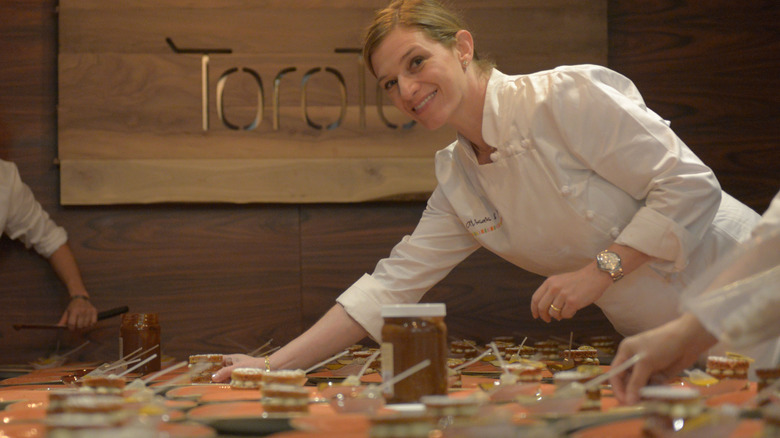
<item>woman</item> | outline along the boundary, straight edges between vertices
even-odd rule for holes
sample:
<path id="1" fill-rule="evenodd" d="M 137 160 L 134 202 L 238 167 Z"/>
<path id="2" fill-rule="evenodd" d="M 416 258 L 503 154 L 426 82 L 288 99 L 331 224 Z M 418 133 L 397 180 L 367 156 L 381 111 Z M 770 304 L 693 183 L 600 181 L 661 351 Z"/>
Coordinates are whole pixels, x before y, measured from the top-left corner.
<path id="1" fill-rule="evenodd" d="M 48 260 L 58 277 L 66 287 L 70 298 L 69 304 L 58 323 L 72 330 L 87 328 L 95 324 L 97 320 L 97 310 L 91 303 L 73 254 L 67 243 L 67 234 L 65 230 L 52 221 L 47 213 L 36 200 L 31 190 L 21 179 L 15 163 L 0 160 L 0 234 L 7 234 L 10 238 L 22 241 L 28 249 L 31 245 L 42 256 Z"/>
<path id="2" fill-rule="evenodd" d="M 632 82 L 617 73 L 597 66 L 564 67 L 531 75 L 507 76 L 476 56 L 474 41 L 457 16 L 433 0 L 398 0 L 378 12 L 365 40 L 364 59 L 395 106 L 426 128 L 435 129 L 447 123 L 459 132 L 456 141 L 435 155 L 438 184 L 415 231 L 396 246 L 389 257 L 380 261 L 372 275 L 365 275 L 339 297 L 338 303 L 312 328 L 267 359 L 254 361 L 246 356 L 228 356 L 227 363 L 285 368 L 304 367 L 369 335 L 379 340 L 382 322 L 379 312 L 382 304 L 415 302 L 480 245 L 522 268 L 549 277 L 532 296 L 532 316 L 545 320 L 570 318 L 580 309 L 592 303 L 599 305 L 618 331 L 626 336 L 662 324 L 677 315 L 678 292 L 721 253 L 746 237 L 759 215 L 721 191 L 715 176 L 644 102 Z M 230 366 L 214 376 L 220 381 L 229 378 Z"/>

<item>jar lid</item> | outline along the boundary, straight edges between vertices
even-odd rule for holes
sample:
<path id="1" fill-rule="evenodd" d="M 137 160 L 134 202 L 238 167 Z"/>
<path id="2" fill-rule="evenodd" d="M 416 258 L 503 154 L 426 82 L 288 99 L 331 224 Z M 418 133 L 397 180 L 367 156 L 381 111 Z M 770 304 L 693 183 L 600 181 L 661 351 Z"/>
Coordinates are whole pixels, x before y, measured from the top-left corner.
<path id="1" fill-rule="evenodd" d="M 444 303 L 422 303 L 420 304 L 402 304 L 382 305 L 381 314 L 382 318 L 389 317 L 442 317 L 446 315 L 446 307 Z"/>

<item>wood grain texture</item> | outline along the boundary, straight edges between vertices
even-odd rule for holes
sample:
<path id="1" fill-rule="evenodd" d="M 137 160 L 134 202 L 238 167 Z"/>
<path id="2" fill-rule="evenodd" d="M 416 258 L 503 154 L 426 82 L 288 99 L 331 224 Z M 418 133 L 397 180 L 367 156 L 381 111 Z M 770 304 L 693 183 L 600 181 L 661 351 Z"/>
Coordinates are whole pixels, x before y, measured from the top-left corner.
<path id="1" fill-rule="evenodd" d="M 780 7 L 773 1 L 756 1 L 736 5 L 726 0 L 702 2 L 666 0 L 655 0 L 637 8 L 625 1 L 610 1 L 610 66 L 625 74 L 633 80 L 645 97 L 649 106 L 671 121 L 676 133 L 709 165 L 714 168 L 723 188 L 758 211 L 763 212 L 770 197 L 780 189 L 780 173 L 777 168 L 780 158 L 778 143 L 780 136 L 780 106 L 778 102 L 780 87 L 775 79 L 780 76 L 780 64 L 776 55 L 780 49 Z"/>
<path id="2" fill-rule="evenodd" d="M 0 3 L 0 79 L 6 86 L 0 87 L 0 157 L 17 162 L 22 176 L 56 221 L 67 228 L 87 284 L 100 309 L 127 303 L 134 309 L 162 312 L 164 351 L 181 359 L 193 353 L 247 351 L 274 337 L 275 345 L 287 341 L 314 322 L 343 290 L 385 256 L 402 235 L 411 232 L 424 207 L 423 203 L 390 203 L 291 205 L 161 205 L 92 207 L 63 207 L 58 204 L 60 171 L 52 163 L 57 154 L 56 86 L 57 60 L 55 0 L 8 0 Z M 714 169 L 725 189 L 761 212 L 778 190 L 778 113 L 768 102 L 777 94 L 778 60 L 776 56 L 778 9 L 774 2 L 609 1 L 609 65 L 633 79 L 651 107 L 670 120 L 681 137 Z M 489 337 L 506 334 L 568 337 L 568 333 L 611 333 L 611 327 L 595 307 L 582 311 L 573 322 L 546 324 L 531 320 L 527 302 L 542 279 L 524 272 L 486 252 L 478 251 L 431 291 L 424 299 L 447 302 L 451 335 Z M 4 362 L 24 362 L 48 353 L 57 343 L 53 332 L 13 332 L 9 325 L 17 321 L 56 322 L 66 302 L 62 287 L 44 260 L 18 243 L 0 238 L 0 349 Z M 117 353 L 118 320 L 106 320 L 86 336 L 94 341 L 79 357 L 85 360 L 111 360 Z M 62 348 L 78 346 L 84 338 L 73 333 L 62 337 Z M 353 0 L 327 1 L 339 8 L 351 5 Z M 257 4 L 284 4 L 287 0 L 257 0 Z M 496 5 L 500 0 L 489 0 L 472 4 Z M 197 7 L 203 2 L 181 1 Z"/>
<path id="3" fill-rule="evenodd" d="M 174 0 L 105 4 L 92 1 L 64 0 L 59 3 L 58 122 L 58 149 L 65 169 L 78 168 L 62 173 L 63 205 L 171 202 L 354 202 L 390 199 L 434 191 L 433 153 L 454 139 L 454 131 L 443 128 L 432 133 L 417 125 L 407 130 L 389 129 L 381 118 L 375 80 L 367 74 L 356 53 L 339 53 L 337 49 L 360 48 L 364 28 L 382 2 L 342 2 L 334 4 L 309 0 L 278 1 L 185 2 Z M 454 3 L 466 11 L 480 41 L 479 52 L 489 54 L 510 71 L 549 68 L 565 62 L 606 63 L 606 1 L 547 0 L 522 3 L 507 1 L 482 2 L 461 0 Z M 362 194 L 356 197 L 327 187 L 340 159 L 368 160 L 367 165 L 386 177 L 356 179 Z M 107 160 L 105 170 L 96 158 L 118 160 L 166 158 L 165 178 L 149 181 L 159 188 L 151 197 L 145 187 L 128 181 L 144 179 L 159 162 L 142 167 L 132 163 L 121 170 L 124 177 L 98 187 L 93 184 L 122 166 Z M 288 174 L 289 164 L 276 159 L 324 159 L 307 162 L 302 172 L 320 184 L 301 183 L 296 176 L 264 178 L 258 185 L 255 172 L 234 172 L 226 179 L 222 171 L 233 164 L 214 159 L 265 161 L 250 169 L 269 175 Z M 425 159 L 426 163 L 408 166 L 420 178 L 392 178 L 398 163 L 387 157 Z M 192 168 L 197 168 L 204 178 L 192 178 Z M 170 44 L 189 53 L 175 53 Z M 314 124 L 334 129 L 312 128 Z"/>
<path id="4" fill-rule="evenodd" d="M 431 170 L 432 164 L 429 158 L 375 158 L 343 159 L 277 159 L 255 160 L 222 159 L 116 160 L 63 160 L 61 166 L 62 182 L 70 184 L 63 187 L 61 197 L 63 204 L 107 204 L 130 203 L 143 204 L 168 201 L 174 192 L 181 202 L 204 203 L 217 199 L 221 202 L 250 203 L 261 197 L 268 202 L 289 203 L 336 202 L 359 202 L 388 199 L 427 199 L 429 192 L 425 187 L 435 187 L 436 182 Z"/>

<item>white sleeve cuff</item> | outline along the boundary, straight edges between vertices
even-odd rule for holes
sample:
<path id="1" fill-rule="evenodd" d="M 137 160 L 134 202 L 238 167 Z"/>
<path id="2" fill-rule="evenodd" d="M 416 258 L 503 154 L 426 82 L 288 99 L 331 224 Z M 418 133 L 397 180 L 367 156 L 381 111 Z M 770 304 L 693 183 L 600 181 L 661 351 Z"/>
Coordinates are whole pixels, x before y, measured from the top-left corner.
<path id="1" fill-rule="evenodd" d="M 369 336 L 377 342 L 381 342 L 381 332 L 383 324 L 383 320 L 381 316 L 381 307 L 382 303 L 375 299 L 377 292 L 382 289 L 380 284 L 372 277 L 368 274 L 364 274 L 361 278 L 340 295 L 336 300 L 354 320 L 358 322 L 369 334 Z"/>
<path id="2" fill-rule="evenodd" d="M 381 332 L 384 321 L 381 315 L 381 307 L 386 304 L 402 304 L 419 302 L 426 291 L 405 291 L 398 294 L 388 290 L 386 286 L 369 274 L 364 274 L 361 278 L 340 295 L 336 300 L 354 320 L 358 322 L 368 333 L 370 337 L 376 341 L 381 343 Z"/>
<path id="3" fill-rule="evenodd" d="M 635 215 L 615 241 L 619 244 L 629 246 L 643 252 L 648 255 L 671 263 L 671 270 L 680 271 L 687 266 L 689 253 L 695 248 L 697 241 L 686 229 L 667 217 L 648 207 L 642 207 Z"/>

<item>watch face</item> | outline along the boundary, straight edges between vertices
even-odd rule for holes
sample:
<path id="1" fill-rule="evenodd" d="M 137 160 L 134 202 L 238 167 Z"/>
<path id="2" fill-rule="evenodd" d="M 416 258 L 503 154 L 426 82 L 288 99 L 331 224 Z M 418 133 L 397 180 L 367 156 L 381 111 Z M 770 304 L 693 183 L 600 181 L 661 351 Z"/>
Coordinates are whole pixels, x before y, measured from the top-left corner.
<path id="1" fill-rule="evenodd" d="M 597 257 L 598 264 L 601 269 L 609 271 L 612 271 L 618 268 L 620 264 L 620 260 L 619 256 L 615 253 L 611 252 L 605 252 L 603 253 L 599 253 Z"/>

